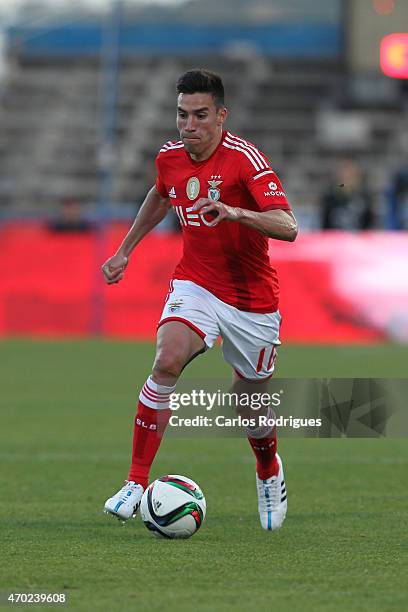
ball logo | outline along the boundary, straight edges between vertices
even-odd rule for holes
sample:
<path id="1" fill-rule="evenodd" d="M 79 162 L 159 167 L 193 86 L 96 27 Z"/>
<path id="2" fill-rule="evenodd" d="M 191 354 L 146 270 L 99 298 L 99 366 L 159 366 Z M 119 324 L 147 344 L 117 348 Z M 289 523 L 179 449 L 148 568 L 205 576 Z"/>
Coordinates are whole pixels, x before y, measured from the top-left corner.
<path id="1" fill-rule="evenodd" d="M 277 189 L 278 188 L 276 183 L 275 182 L 271 182 L 268 184 L 268 188 L 272 191 L 276 191 Z"/>
<path id="2" fill-rule="evenodd" d="M 198 178 L 196 177 L 191 177 L 188 181 L 187 185 L 186 190 L 187 195 L 190 200 L 194 200 L 198 197 L 200 190 L 200 182 Z"/>

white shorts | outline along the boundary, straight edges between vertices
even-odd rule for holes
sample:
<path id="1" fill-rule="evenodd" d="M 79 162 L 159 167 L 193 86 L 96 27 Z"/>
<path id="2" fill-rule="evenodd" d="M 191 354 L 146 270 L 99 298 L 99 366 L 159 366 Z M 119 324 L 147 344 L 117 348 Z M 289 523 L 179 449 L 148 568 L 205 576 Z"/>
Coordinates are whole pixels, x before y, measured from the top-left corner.
<path id="1" fill-rule="evenodd" d="M 207 348 L 211 348 L 220 335 L 222 339 L 222 349 L 224 358 L 234 369 L 238 375 L 245 379 L 262 380 L 271 376 L 274 370 L 277 345 L 280 345 L 279 334 L 281 318 L 279 311 L 265 314 L 259 313 L 244 312 L 220 300 L 207 290 L 190 281 L 182 280 L 173 280 L 170 284 L 170 288 L 158 327 L 168 321 L 182 321 L 203 338 Z"/>

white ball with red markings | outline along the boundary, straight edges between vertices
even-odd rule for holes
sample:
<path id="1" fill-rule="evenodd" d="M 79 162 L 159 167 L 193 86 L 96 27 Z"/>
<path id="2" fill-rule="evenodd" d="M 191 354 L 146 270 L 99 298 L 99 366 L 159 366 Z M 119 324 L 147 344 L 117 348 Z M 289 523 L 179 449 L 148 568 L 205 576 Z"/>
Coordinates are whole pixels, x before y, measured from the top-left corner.
<path id="1" fill-rule="evenodd" d="M 154 534 L 165 538 L 178 539 L 191 537 L 200 527 L 205 519 L 206 511 L 206 500 L 199 486 L 192 480 L 182 475 L 166 475 L 156 480 L 148 486 L 142 497 L 140 509 L 141 517 L 146 527 Z"/>

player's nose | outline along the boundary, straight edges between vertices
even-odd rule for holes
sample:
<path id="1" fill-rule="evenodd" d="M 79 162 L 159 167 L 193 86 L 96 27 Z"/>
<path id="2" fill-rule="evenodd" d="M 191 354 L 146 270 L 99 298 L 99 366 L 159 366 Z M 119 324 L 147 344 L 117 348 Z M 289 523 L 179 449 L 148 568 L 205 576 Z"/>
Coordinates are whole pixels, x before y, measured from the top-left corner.
<path id="1" fill-rule="evenodd" d="M 185 128 L 187 132 L 195 131 L 196 127 L 196 124 L 195 119 L 193 116 L 189 116 L 187 119 L 186 125 Z"/>

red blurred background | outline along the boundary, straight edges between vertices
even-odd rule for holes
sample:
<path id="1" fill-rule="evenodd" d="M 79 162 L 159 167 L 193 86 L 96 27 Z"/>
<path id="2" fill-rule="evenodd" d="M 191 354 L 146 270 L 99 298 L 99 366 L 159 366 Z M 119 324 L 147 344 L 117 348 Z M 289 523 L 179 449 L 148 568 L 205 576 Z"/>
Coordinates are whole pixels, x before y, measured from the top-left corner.
<path id="1" fill-rule="evenodd" d="M 168 282 L 182 251 L 181 236 L 173 233 L 153 233 L 144 239 L 133 256 L 123 282 L 109 287 L 103 284 L 100 266 L 104 259 L 116 249 L 127 228 L 123 223 L 114 224 L 104 235 L 94 232 L 63 234 L 51 231 L 38 224 L 19 225 L 11 223 L 0 229 L 2 249 L 3 274 L 0 289 L 0 336 L 83 336 L 91 333 L 147 340 L 154 338 L 156 326 L 168 288 Z M 408 253 L 408 238 L 405 233 L 377 232 L 356 233 L 336 232 L 315 232 L 300 236 L 294 244 L 271 241 L 270 254 L 279 274 L 281 287 L 280 308 L 283 317 L 282 336 L 285 341 L 346 343 L 377 341 L 392 336 L 395 322 L 399 333 L 404 334 L 403 316 L 408 310 L 408 289 L 403 270 Z"/>

